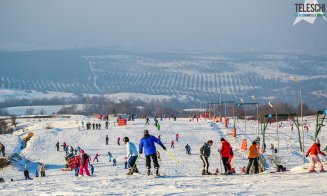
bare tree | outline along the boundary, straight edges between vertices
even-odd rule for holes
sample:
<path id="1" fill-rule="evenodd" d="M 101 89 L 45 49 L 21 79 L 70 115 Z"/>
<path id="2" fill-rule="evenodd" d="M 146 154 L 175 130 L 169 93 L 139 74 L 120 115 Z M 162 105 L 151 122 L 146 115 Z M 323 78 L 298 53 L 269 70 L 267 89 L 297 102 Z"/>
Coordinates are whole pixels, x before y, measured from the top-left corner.
<path id="1" fill-rule="evenodd" d="M 16 127 L 17 123 L 16 119 L 17 119 L 15 115 L 11 115 L 10 117 L 12 126 Z"/>
<path id="2" fill-rule="evenodd" d="M 27 108 L 25 112 L 25 115 L 33 115 L 34 109 L 32 108 Z"/>

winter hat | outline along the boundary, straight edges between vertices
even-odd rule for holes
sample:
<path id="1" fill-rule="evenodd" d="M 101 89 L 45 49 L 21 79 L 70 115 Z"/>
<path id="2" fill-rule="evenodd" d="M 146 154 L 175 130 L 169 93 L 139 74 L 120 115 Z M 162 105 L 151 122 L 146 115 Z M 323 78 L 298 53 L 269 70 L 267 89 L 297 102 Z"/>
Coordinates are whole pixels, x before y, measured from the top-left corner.
<path id="1" fill-rule="evenodd" d="M 225 139 L 223 138 L 221 138 L 220 141 L 225 141 Z"/>
<path id="2" fill-rule="evenodd" d="M 129 138 L 128 137 L 124 137 L 123 140 L 125 142 L 129 142 Z"/>
<path id="3" fill-rule="evenodd" d="M 213 143 L 213 141 L 212 140 L 208 140 L 209 141 L 206 143 L 210 144 L 208 143 Z"/>
<path id="4" fill-rule="evenodd" d="M 146 128 L 144 131 L 144 134 L 149 134 L 149 132 Z"/>

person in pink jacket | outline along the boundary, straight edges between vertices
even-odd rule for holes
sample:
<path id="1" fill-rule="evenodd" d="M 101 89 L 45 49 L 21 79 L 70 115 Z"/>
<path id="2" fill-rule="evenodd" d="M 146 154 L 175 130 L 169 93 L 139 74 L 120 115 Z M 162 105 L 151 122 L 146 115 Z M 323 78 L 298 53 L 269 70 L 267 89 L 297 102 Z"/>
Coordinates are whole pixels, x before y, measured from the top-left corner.
<path id="1" fill-rule="evenodd" d="M 86 154 L 86 152 L 85 154 L 83 150 L 80 151 L 81 154 L 81 158 L 82 160 L 79 171 L 79 175 L 83 176 L 83 175 L 85 171 L 86 176 L 90 176 L 90 174 L 88 168 L 89 163 L 90 159 L 89 155 Z"/>

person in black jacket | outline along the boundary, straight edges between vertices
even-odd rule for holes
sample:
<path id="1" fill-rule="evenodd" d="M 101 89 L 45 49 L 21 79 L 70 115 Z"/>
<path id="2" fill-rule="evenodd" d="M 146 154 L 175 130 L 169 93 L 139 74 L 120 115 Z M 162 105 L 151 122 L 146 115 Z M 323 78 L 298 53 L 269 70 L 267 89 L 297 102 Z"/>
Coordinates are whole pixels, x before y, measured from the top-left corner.
<path id="1" fill-rule="evenodd" d="M 210 175 L 210 171 L 209 173 L 208 171 L 209 166 L 208 157 L 210 157 L 210 147 L 212 146 L 213 142 L 214 141 L 210 140 L 206 143 L 204 143 L 204 144 L 200 149 L 200 157 L 203 162 L 203 166 L 202 175 Z"/>

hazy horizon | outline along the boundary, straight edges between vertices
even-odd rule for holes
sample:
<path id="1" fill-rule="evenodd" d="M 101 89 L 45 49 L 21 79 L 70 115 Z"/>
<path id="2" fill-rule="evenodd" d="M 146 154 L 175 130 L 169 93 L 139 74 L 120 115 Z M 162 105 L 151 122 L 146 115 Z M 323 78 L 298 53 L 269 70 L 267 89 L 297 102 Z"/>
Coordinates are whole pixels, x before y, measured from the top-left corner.
<path id="1" fill-rule="evenodd" d="M 159 50 L 179 50 L 202 51 L 233 52 L 278 52 L 326 55 L 327 51 L 325 44 L 327 40 L 327 22 L 322 18 L 317 18 L 314 24 L 310 24 L 303 20 L 293 27 L 295 8 L 294 3 L 303 3 L 303 0 L 295 1 L 286 1 L 282 0 L 270 1 L 251 0 L 247 1 L 231 1 L 225 2 L 210 0 L 203 1 L 193 0 L 174 0 L 158 1 L 148 0 L 128 1 L 124 0 L 118 1 L 111 0 L 105 1 L 101 0 L 97 1 L 38 1 L 34 0 L 28 1 L 2 0 L 0 4 L 0 50 L 19 50 L 85 48 L 95 47 L 100 48 L 141 48 Z M 319 0 L 318 3 L 327 3 L 323 0 Z"/>

